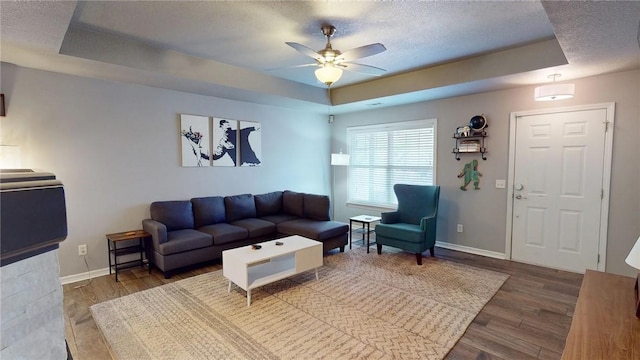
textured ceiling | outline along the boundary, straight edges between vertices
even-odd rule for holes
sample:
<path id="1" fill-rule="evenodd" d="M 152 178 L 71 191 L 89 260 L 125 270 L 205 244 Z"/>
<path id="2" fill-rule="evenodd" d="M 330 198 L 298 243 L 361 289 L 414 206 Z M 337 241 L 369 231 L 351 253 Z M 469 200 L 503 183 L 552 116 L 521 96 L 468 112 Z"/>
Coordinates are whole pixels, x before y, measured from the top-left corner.
<path id="1" fill-rule="evenodd" d="M 241 2 L 162 2 L 132 2 L 80 3 L 74 15 L 72 26 L 121 35 L 164 48 L 172 49 L 191 55 L 264 72 L 268 69 L 281 68 L 310 62 L 308 58 L 285 45 L 285 41 L 298 42 L 316 50 L 323 49 L 325 44 L 320 28 L 323 23 L 330 23 L 338 28 L 333 40 L 333 46 L 343 51 L 374 42 L 384 43 L 388 51 L 361 62 L 385 68 L 391 74 L 539 40 L 553 38 L 552 28 L 540 3 L 467 3 L 463 5 L 449 2 L 352 2 L 330 3 L 304 2 Z M 313 79 L 313 68 L 273 70 L 269 74 L 317 86 L 324 86 Z M 341 80 L 340 85 L 368 78 L 354 75 Z M 397 26 L 400 19 L 403 25 Z"/>
<path id="2" fill-rule="evenodd" d="M 246 101 L 324 112 L 329 101 L 326 87 L 315 80 L 312 68 L 289 68 L 314 61 L 286 46 L 285 41 L 299 42 L 317 51 L 324 48 L 325 40 L 320 31 L 321 24 L 332 24 L 338 29 L 332 40 L 333 47 L 342 51 L 376 42 L 384 44 L 388 51 L 356 62 L 386 69 L 387 73 L 380 78 L 347 72 L 331 91 L 335 113 L 366 108 L 367 104 L 380 103 L 384 106 L 545 82 L 550 73 L 560 71 L 563 80 L 623 70 L 640 68 L 640 50 L 638 46 L 638 29 L 640 18 L 640 2 L 554 2 L 518 1 L 507 2 L 391 1 L 381 2 L 317 1 L 170 1 L 4 2 L 0 3 L 1 61 L 47 70 L 119 81 L 124 81 Z"/>

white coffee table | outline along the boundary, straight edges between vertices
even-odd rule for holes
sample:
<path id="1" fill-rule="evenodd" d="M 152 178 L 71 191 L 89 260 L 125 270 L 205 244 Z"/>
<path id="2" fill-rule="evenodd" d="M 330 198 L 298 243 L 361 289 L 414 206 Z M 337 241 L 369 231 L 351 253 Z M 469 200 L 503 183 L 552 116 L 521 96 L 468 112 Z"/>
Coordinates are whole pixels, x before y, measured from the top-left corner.
<path id="1" fill-rule="evenodd" d="M 262 249 L 255 250 L 248 246 L 222 251 L 223 265 L 223 274 L 229 281 L 228 291 L 230 292 L 231 284 L 234 283 L 247 292 L 247 306 L 251 305 L 251 290 L 297 274 L 308 270 L 315 269 L 316 281 L 318 277 L 317 268 L 323 265 L 323 243 L 299 236 L 291 236 L 258 244 Z M 279 246 L 275 243 L 280 242 L 284 244 Z"/>

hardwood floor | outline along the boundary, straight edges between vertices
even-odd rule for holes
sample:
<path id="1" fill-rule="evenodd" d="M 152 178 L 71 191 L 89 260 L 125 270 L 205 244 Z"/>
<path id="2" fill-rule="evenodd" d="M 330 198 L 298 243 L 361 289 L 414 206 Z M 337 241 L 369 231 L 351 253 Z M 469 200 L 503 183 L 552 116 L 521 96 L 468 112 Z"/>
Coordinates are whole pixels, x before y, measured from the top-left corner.
<path id="1" fill-rule="evenodd" d="M 445 359 L 560 359 L 572 318 L 583 275 L 463 253 L 436 247 L 436 257 L 509 274 L 510 278 L 479 314 Z M 177 274 L 166 280 L 156 268 L 149 274 L 147 269 L 138 268 L 119 273 L 119 283 L 114 282 L 114 275 L 98 277 L 91 280 L 63 286 L 66 330 L 66 337 L 74 359 L 81 360 L 111 359 L 108 349 L 90 314 L 89 307 L 94 304 L 196 275 L 221 269 L 221 264 L 214 264 Z M 356 240 L 352 251 L 364 251 Z M 378 256 L 373 245 L 371 256 Z"/>

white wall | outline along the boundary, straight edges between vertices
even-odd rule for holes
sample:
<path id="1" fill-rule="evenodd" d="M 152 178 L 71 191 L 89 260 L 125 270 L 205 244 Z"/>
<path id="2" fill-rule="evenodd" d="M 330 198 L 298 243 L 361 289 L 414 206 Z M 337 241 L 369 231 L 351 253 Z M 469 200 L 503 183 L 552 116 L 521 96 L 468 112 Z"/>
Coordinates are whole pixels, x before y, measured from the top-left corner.
<path id="1" fill-rule="evenodd" d="M 346 126 L 431 118 L 438 118 L 437 182 L 442 186 L 438 241 L 496 252 L 504 252 L 506 233 L 506 190 L 495 189 L 495 179 L 507 179 L 509 112 L 609 102 L 616 102 L 616 112 L 606 271 L 635 276 L 635 271 L 624 263 L 624 259 L 640 232 L 640 192 L 637 185 L 640 173 L 640 70 L 576 80 L 576 98 L 557 102 L 539 103 L 532 101 L 533 87 L 525 87 L 336 116 L 333 124 L 327 125 L 326 117 L 283 109 L 141 86 L 96 80 L 22 68 L 1 63 L 1 90 L 6 96 L 8 116 L 0 119 L 0 144 L 21 145 L 23 166 L 53 172 L 65 185 L 69 223 L 69 237 L 61 245 L 59 256 L 62 276 L 87 272 L 84 263 L 77 253 L 78 244 L 88 244 L 91 270 L 107 267 L 106 241 L 103 234 L 140 228 L 140 221 L 148 216 L 149 203 L 157 200 L 186 199 L 197 196 L 257 193 L 286 189 L 326 194 L 330 192 L 329 137 L 333 138 L 332 153 L 345 148 Z M 179 113 L 224 117 L 262 122 L 263 166 L 255 168 L 180 168 Z M 488 161 L 480 161 L 481 191 L 459 191 L 460 180 L 456 177 L 465 161 L 456 161 L 451 153 L 454 143 L 451 137 L 456 127 L 465 124 L 474 115 L 484 113 L 488 119 Z M 346 168 L 337 166 L 336 219 L 347 222 L 349 216 L 365 213 L 377 214 L 379 210 L 346 207 Z M 466 226 L 463 234 L 454 231 L 457 222 Z"/>
<path id="2" fill-rule="evenodd" d="M 346 128 L 350 126 L 432 118 L 438 118 L 437 181 L 441 188 L 437 241 L 499 253 L 505 252 L 507 189 L 495 189 L 495 179 L 507 179 L 508 169 L 508 157 L 509 117 L 511 112 L 518 111 L 601 103 L 615 102 L 615 124 L 606 264 L 606 272 L 635 276 L 636 272 L 623 261 L 640 234 L 640 193 L 638 186 L 640 169 L 640 71 L 630 71 L 576 80 L 576 95 L 573 99 L 553 102 L 533 102 L 533 87 L 524 87 L 369 111 L 336 116 L 332 128 L 332 152 L 337 152 L 341 148 L 346 150 Z M 479 191 L 469 190 L 465 192 L 460 190 L 461 180 L 457 178 L 465 162 L 475 157 L 470 155 L 457 162 L 451 152 L 454 146 L 452 135 L 457 127 L 468 123 L 469 119 L 476 114 L 484 114 L 488 119 L 486 146 L 488 150 L 486 161 L 480 160 L 479 171 L 483 174 Z M 346 169 L 340 167 L 336 169 L 336 220 L 347 221 L 350 216 L 361 214 L 380 214 L 380 209 L 368 209 L 346 206 Z M 462 234 L 455 231 L 457 223 L 463 224 L 465 230 Z"/>
<path id="3" fill-rule="evenodd" d="M 4 145 L 20 145 L 22 155 L 22 167 L 39 169 L 54 173 L 65 185 L 69 235 L 59 248 L 61 277 L 87 272 L 84 262 L 77 254 L 78 244 L 88 244 L 88 259 L 91 270 L 107 268 L 107 252 L 105 234 L 141 228 L 141 220 L 149 216 L 149 203 L 160 200 L 178 200 L 201 196 L 259 193 L 287 189 L 328 195 L 330 191 L 329 162 L 329 128 L 326 117 L 283 109 L 148 87 L 71 76 L 24 68 L 2 63 L 2 92 L 6 96 L 7 116 L 0 119 L 0 143 Z M 180 113 L 220 117 L 261 122 L 263 166 L 236 168 L 217 167 L 199 168 L 181 168 L 179 117 Z"/>

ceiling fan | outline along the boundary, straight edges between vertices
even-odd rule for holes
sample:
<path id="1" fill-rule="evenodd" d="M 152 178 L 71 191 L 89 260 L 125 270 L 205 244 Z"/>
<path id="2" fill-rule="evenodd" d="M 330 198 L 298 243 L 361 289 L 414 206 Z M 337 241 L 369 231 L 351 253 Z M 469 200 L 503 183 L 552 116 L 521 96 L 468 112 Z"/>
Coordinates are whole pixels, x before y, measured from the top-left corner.
<path id="1" fill-rule="evenodd" d="M 387 71 L 378 67 L 350 62 L 354 60 L 374 55 L 386 51 L 384 44 L 376 43 L 363 46 L 346 51 L 343 53 L 336 49 L 333 49 L 330 41 L 337 29 L 331 25 L 323 25 L 321 28 L 322 34 L 326 37 L 327 41 L 325 48 L 316 52 L 311 48 L 295 42 L 287 42 L 285 43 L 301 53 L 314 59 L 317 63 L 299 65 L 293 67 L 298 67 L 319 66 L 315 73 L 318 80 L 329 86 L 339 80 L 342 74 L 343 69 L 353 72 L 368 75 L 380 76 Z"/>

